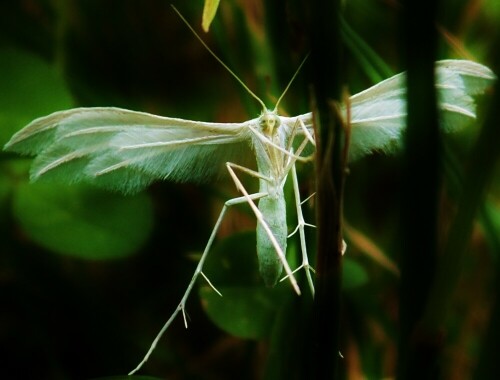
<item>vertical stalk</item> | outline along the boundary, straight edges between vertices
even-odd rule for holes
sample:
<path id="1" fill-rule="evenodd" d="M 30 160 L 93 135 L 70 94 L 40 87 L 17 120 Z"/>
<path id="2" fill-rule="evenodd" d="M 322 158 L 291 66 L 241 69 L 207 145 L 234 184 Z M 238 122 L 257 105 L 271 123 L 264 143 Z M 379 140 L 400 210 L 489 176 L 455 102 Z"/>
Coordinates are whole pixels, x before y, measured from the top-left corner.
<path id="1" fill-rule="evenodd" d="M 445 258 L 449 260 L 462 261 L 472 229 L 473 218 L 482 201 L 487 187 L 500 157 L 500 151 L 498 147 L 498 110 L 500 106 L 500 82 L 496 83 L 495 96 L 491 105 L 488 117 L 479 137 L 474 152 L 470 171 L 464 188 L 462 200 L 456 221 L 450 232 L 450 241 L 445 252 Z M 498 354 L 500 347 L 500 296 L 497 290 L 494 296 L 493 305 L 488 328 L 485 335 L 485 342 L 482 348 L 477 370 L 474 379 L 487 379 L 500 378 L 500 368 L 498 364 Z M 500 289 L 500 260 L 496 257 L 495 284 L 496 289 Z M 500 58 L 498 54 L 494 68 L 496 73 L 500 72 Z M 494 46 L 499 46 L 500 38 L 500 33 Z M 457 272 L 455 280 L 459 277 Z"/>
<path id="2" fill-rule="evenodd" d="M 341 56 L 339 11 L 340 1 L 315 0 L 310 2 L 311 74 L 315 104 L 313 110 L 315 121 L 317 144 L 316 160 L 318 249 L 316 264 L 316 290 L 310 326 L 312 327 L 311 340 L 309 347 L 309 378 L 320 379 L 338 379 L 339 355 L 339 332 L 342 241 L 342 200 L 344 173 L 344 164 L 342 154 L 342 121 L 333 104 L 340 101 L 341 91 Z"/>
<path id="3" fill-rule="evenodd" d="M 473 152 L 470 167 L 463 190 L 456 219 L 450 229 L 450 237 L 443 256 L 443 266 L 453 260 L 461 263 L 466 252 L 472 229 L 474 218 L 481 206 L 488 186 L 495 172 L 495 168 L 500 158 L 500 149 L 498 149 L 498 110 L 500 106 L 500 82 L 497 78 L 494 93 L 494 97 L 490 105 L 488 115 L 482 128 Z M 484 335 L 484 342 L 480 352 L 477 368 L 474 374 L 475 380 L 500 378 L 500 367 L 498 363 L 498 354 L 500 347 L 500 296 L 498 290 L 493 296 L 489 325 Z M 495 265 L 495 280 L 494 285 L 496 289 L 500 289 L 500 261 L 498 257 L 500 251 L 495 252 L 493 247 L 493 258 L 496 258 Z M 500 70 L 500 56 L 496 53 L 492 67 L 494 72 L 498 74 Z M 500 47 L 500 30 L 497 30 L 492 46 Z M 453 278 L 455 286 L 459 274 L 458 270 Z"/>
<path id="4" fill-rule="evenodd" d="M 440 136 L 437 113 L 434 72 L 436 30 L 435 25 L 436 1 L 405 0 L 403 4 L 403 48 L 407 69 L 407 91 L 408 107 L 407 130 L 405 138 L 405 158 L 403 168 L 402 203 L 402 240 L 400 256 L 401 277 L 400 294 L 400 332 L 398 366 L 398 379 L 436 379 L 439 373 L 437 357 L 440 345 L 440 335 L 430 331 L 422 325 L 422 320 L 435 272 L 437 252 L 437 224 L 439 188 L 441 180 L 440 145 Z"/>

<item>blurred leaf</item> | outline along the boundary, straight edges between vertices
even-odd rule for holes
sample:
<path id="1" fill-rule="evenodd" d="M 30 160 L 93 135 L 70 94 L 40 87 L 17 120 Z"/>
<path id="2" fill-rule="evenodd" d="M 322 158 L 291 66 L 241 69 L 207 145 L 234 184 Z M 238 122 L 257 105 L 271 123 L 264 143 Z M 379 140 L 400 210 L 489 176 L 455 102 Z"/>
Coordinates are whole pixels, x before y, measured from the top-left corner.
<path id="1" fill-rule="evenodd" d="M 220 0 L 205 0 L 204 5 L 202 19 L 202 27 L 205 32 L 208 32 L 211 24 L 216 14 L 219 4 Z"/>
<path id="2" fill-rule="evenodd" d="M 14 214 L 22 227 L 29 237 L 42 246 L 57 253 L 95 260 L 121 258 L 132 254 L 145 243 L 151 231 L 153 223 L 153 211 L 150 199 L 144 194 L 128 197 L 93 189 L 73 186 L 63 187 L 50 184 L 22 184 L 14 196 Z"/>
<path id="3" fill-rule="evenodd" d="M 307 341 L 303 338 L 312 331 L 303 318 L 308 314 L 312 304 L 312 299 L 307 294 L 299 297 L 290 292 L 289 294 L 285 295 L 279 305 L 269 339 L 269 352 L 263 378 L 266 380 L 285 379 L 294 378 L 292 379 L 309 378 L 301 376 L 299 368 L 304 359 L 297 347 L 305 347 Z M 301 329 L 296 327 L 301 325 Z M 289 375 L 294 373 L 294 377 Z"/>
<path id="4" fill-rule="evenodd" d="M 255 286 L 263 286 L 263 282 L 259 275 L 256 251 L 256 242 L 255 231 L 248 231 L 246 232 L 236 233 L 222 240 L 212 248 L 205 264 L 203 272 L 208 276 L 210 280 L 216 287 L 221 286 L 236 286 L 240 287 Z"/>
<path id="5" fill-rule="evenodd" d="M 10 192 L 12 187 L 10 181 L 8 181 L 6 177 L 2 175 L 0 175 L 0 221 L 2 221 L 5 217 L 7 214 L 3 212 L 6 210 Z"/>
<path id="6" fill-rule="evenodd" d="M 3 146 L 14 133 L 33 119 L 61 109 L 71 108 L 73 104 L 71 96 L 62 77 L 54 67 L 37 56 L 19 49 L 9 48 L 0 48 L 0 146 Z"/>
<path id="7" fill-rule="evenodd" d="M 233 335 L 244 338 L 257 339 L 267 337 L 270 333 L 274 318 L 284 292 L 291 291 L 288 284 L 278 283 L 275 288 L 265 288 L 259 273 L 256 252 L 255 232 L 248 232 L 235 234 L 225 239 L 213 249 L 205 266 L 204 271 L 212 283 L 222 295 L 222 298 L 207 285 L 200 288 L 200 295 L 204 307 L 210 319 L 220 328 Z"/>
<path id="8" fill-rule="evenodd" d="M 381 57 L 352 29 L 345 19 L 341 17 L 340 19 L 341 23 L 340 28 L 342 39 L 353 55 L 358 61 L 360 65 L 373 83 L 377 83 L 395 74 L 394 73 Z"/>
<path id="9" fill-rule="evenodd" d="M 368 280 L 368 275 L 366 271 L 360 264 L 353 260 L 344 256 L 343 261 L 342 287 L 345 291 L 345 289 L 351 289 L 365 284 Z"/>
<path id="10" fill-rule="evenodd" d="M 481 9 L 484 13 L 489 19 L 498 20 L 500 17 L 500 2 L 492 0 L 488 1 L 484 1 L 481 5 Z"/>
<path id="11" fill-rule="evenodd" d="M 221 298 L 209 285 L 205 285 L 200 288 L 200 295 L 204 307 L 209 317 L 218 327 L 231 334 L 242 338 L 257 339 L 269 337 L 278 311 L 286 297 L 286 292 L 290 291 L 288 283 L 279 283 L 275 288 L 271 289 L 264 286 L 258 272 L 258 265 L 256 257 L 255 238 L 255 232 L 246 232 L 232 235 L 214 247 L 204 268 L 204 272 L 212 283 L 222 295 Z M 368 281 L 368 276 L 364 268 L 356 262 L 348 258 L 344 258 L 343 271 L 343 289 L 350 289 L 361 286 Z"/>
<path id="12" fill-rule="evenodd" d="M 344 222 L 344 230 L 350 241 L 354 246 L 376 262 L 379 265 L 388 270 L 395 275 L 398 276 L 400 275 L 399 269 L 396 264 L 386 255 L 382 249 L 377 246 L 377 244 L 366 235 L 359 230 Z"/>
<path id="13" fill-rule="evenodd" d="M 484 234 L 486 239 L 489 243 L 491 247 L 491 252 L 494 258 L 497 260 L 499 259 L 500 251 L 500 245 L 499 241 L 500 237 L 500 207 L 491 200 L 487 199 L 482 206 L 481 211 L 481 223 Z"/>
<path id="14" fill-rule="evenodd" d="M 251 339 L 259 339 L 267 337 L 270 333 L 273 325 L 274 318 L 280 304 L 281 292 L 264 287 L 230 287 L 218 288 L 222 295 L 221 297 L 207 285 L 200 289 L 203 305 L 210 319 L 220 328 L 234 336 Z"/>

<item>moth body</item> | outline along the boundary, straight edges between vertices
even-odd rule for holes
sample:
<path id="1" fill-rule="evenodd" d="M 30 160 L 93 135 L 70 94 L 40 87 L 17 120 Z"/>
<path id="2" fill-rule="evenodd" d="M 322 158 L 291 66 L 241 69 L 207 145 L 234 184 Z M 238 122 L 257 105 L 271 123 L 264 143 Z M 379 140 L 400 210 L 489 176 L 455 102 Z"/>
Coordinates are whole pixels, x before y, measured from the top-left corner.
<path id="1" fill-rule="evenodd" d="M 263 175 L 259 180 L 259 192 L 268 194 L 259 200 L 258 207 L 284 254 L 286 255 L 287 237 L 286 205 L 283 191 L 283 187 L 287 174 L 286 166 L 289 156 L 285 152 L 289 138 L 288 134 L 291 129 L 282 121 L 275 111 L 265 110 L 258 119 L 259 126 L 258 130 L 263 136 L 254 135 L 253 142 L 259 173 Z M 283 264 L 267 234 L 259 221 L 256 228 L 257 245 L 257 253 L 260 274 L 266 286 L 271 287 L 275 285 L 279 279 L 283 268 Z M 264 141 L 261 136 L 266 137 Z"/>

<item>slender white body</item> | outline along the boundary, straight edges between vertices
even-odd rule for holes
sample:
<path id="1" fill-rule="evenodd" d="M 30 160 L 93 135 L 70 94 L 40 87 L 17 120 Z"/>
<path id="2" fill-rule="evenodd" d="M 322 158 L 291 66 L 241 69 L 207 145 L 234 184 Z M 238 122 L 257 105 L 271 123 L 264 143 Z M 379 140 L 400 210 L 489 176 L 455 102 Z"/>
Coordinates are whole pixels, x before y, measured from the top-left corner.
<path id="1" fill-rule="evenodd" d="M 288 233 L 286 215 L 286 205 L 283 190 L 287 175 L 287 163 L 290 158 L 284 152 L 254 136 L 252 140 L 256 156 L 258 171 L 264 178 L 259 178 L 259 192 L 268 194 L 259 200 L 258 206 L 266 222 L 281 248 L 282 252 L 286 255 L 287 237 Z M 283 264 L 261 223 L 258 222 L 256 231 L 257 243 L 257 252 L 260 273 L 266 286 L 275 286 L 282 272 Z M 288 133 L 291 129 L 281 124 L 280 118 L 273 111 L 266 111 L 259 119 L 259 128 L 261 133 L 277 146 L 286 149 L 289 138 Z"/>

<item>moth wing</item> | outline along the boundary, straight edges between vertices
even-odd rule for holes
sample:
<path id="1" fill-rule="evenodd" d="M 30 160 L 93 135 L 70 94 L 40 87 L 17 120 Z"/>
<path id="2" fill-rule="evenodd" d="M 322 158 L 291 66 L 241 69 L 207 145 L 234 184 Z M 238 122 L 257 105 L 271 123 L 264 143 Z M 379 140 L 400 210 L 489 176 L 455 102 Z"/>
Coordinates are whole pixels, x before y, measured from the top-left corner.
<path id="1" fill-rule="evenodd" d="M 84 181 L 126 193 L 136 192 L 158 179 L 167 179 L 175 181 L 202 181 L 217 173 L 224 162 L 232 160 L 235 156 L 250 153 L 248 123 L 255 123 L 255 119 L 242 123 L 211 123 L 164 117 L 117 108 L 99 107 L 95 108 L 79 108 L 57 112 L 35 120 L 12 137 L 4 149 L 36 156 L 31 169 L 31 180 L 37 180 L 41 178 L 52 179 L 70 183 Z"/>
<path id="2" fill-rule="evenodd" d="M 400 73 L 350 98 L 351 116 L 351 131 L 350 160 L 354 160 L 377 150 L 390 151 L 400 146 L 402 138 L 402 133 L 406 125 L 406 73 Z M 473 96 L 483 93 L 492 83 L 496 78 L 493 72 L 485 66 L 474 62 L 463 60 L 446 60 L 436 62 L 436 84 L 440 122 L 441 127 L 446 133 L 463 128 L 475 120 L 476 116 L 476 106 Z"/>

